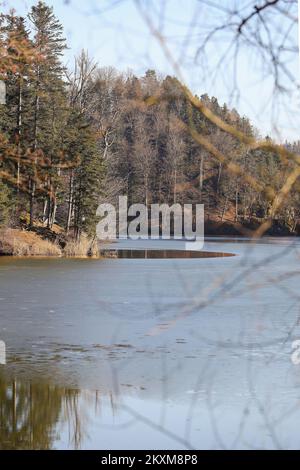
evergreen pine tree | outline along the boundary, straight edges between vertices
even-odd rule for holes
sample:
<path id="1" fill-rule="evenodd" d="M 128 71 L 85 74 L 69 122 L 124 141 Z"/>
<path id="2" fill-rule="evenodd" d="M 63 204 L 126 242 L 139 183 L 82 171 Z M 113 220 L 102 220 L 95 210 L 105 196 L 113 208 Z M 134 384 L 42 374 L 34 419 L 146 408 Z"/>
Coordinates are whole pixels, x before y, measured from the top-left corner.
<path id="1" fill-rule="evenodd" d="M 34 162 L 37 172 L 30 177 L 30 225 L 33 225 L 34 217 L 34 208 L 37 186 L 44 186 L 48 193 L 48 221 L 55 218 L 56 198 L 56 190 L 54 180 L 57 174 L 54 167 L 58 165 L 61 158 L 60 143 L 60 131 L 63 125 L 64 113 L 67 106 L 65 84 L 63 77 L 65 69 L 62 63 L 62 56 L 66 47 L 65 40 L 63 36 L 63 28 L 53 13 L 53 8 L 40 1 L 37 5 L 32 7 L 29 17 L 35 32 L 33 43 L 38 55 L 33 67 L 32 87 L 33 89 L 32 100 L 31 146 L 34 156 Z"/>

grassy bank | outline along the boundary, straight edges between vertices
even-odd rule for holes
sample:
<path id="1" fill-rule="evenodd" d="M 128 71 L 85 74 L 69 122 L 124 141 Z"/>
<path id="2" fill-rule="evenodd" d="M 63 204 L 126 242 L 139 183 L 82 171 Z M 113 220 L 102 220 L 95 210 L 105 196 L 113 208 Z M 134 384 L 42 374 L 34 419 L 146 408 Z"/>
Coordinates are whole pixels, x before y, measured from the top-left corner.
<path id="1" fill-rule="evenodd" d="M 4 229 L 0 231 L 0 255 L 23 256 L 62 256 L 62 249 L 57 243 L 41 238 L 37 233 L 24 230 L 14 229 Z"/>
<path id="2" fill-rule="evenodd" d="M 23 229 L 13 229 L 9 228 L 0 230 L 0 255 L 5 256 L 47 256 L 60 257 L 64 256 L 69 257 L 84 257 L 99 256 L 97 243 L 83 234 L 78 242 L 72 238 L 66 237 L 57 231 L 52 231 L 38 227 L 31 231 Z"/>

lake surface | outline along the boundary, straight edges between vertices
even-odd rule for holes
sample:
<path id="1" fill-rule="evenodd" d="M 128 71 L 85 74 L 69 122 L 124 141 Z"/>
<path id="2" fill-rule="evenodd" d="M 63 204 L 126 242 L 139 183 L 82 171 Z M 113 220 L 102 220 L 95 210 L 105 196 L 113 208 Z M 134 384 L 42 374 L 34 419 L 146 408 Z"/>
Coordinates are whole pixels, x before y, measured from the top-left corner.
<path id="1" fill-rule="evenodd" d="M 0 365 L 0 449 L 34 448 L 39 449 L 194 449 L 300 449 L 300 366 L 292 361 L 292 343 L 300 338 L 299 279 L 300 244 L 298 239 L 265 239 L 256 244 L 244 239 L 213 239 L 205 243 L 204 252 L 232 254 L 237 256 L 157 258 L 133 255 L 129 258 L 89 259 L 0 259 L 0 339 L 6 344 L 6 364 Z M 111 250 L 171 251 L 184 249 L 182 241 L 124 241 L 107 248 Z M 0 345 L 0 361 L 4 362 L 4 353 Z"/>

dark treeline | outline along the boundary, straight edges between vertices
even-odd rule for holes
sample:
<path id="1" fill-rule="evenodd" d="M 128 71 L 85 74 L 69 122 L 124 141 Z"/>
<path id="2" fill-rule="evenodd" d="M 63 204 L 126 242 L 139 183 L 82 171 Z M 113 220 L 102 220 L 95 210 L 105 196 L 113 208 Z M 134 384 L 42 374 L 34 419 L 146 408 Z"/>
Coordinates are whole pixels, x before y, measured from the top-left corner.
<path id="1" fill-rule="evenodd" d="M 139 78 L 130 73 L 120 73 L 111 68 L 100 68 L 83 52 L 76 60 L 74 70 L 68 71 L 63 65 L 62 59 L 66 46 L 62 26 L 55 17 L 52 9 L 40 1 L 25 19 L 12 14 L 0 16 L 0 45 L 1 57 L 0 74 L 6 85 L 6 104 L 0 106 L 0 225 L 18 227 L 21 223 L 31 227 L 38 223 L 51 228 L 55 222 L 77 237 L 83 232 L 93 235 L 96 224 L 96 209 L 99 202 L 106 201 L 115 202 L 118 195 L 128 195 L 129 203 L 205 203 L 206 215 L 215 220 L 245 223 L 270 217 L 271 200 L 267 195 L 269 186 L 276 192 L 282 187 L 294 164 L 282 160 L 276 151 L 260 149 L 253 150 L 234 136 L 222 130 L 205 117 L 188 99 L 180 82 L 174 77 L 161 77 L 152 69 Z M 258 132 L 244 116 L 204 94 L 199 98 L 214 114 L 248 136 L 259 139 Z M 272 215 L 291 231 L 295 231 L 300 211 L 299 184 L 296 184 L 276 213 Z M 193 139 L 193 128 L 226 157 L 226 161 L 221 161 Z M 243 174 L 252 175 L 259 183 L 260 191 L 244 179 Z M 237 165 L 242 171 L 236 174 L 229 170 L 229 162 Z M 299 150 L 299 143 L 285 144 L 292 151 Z"/>

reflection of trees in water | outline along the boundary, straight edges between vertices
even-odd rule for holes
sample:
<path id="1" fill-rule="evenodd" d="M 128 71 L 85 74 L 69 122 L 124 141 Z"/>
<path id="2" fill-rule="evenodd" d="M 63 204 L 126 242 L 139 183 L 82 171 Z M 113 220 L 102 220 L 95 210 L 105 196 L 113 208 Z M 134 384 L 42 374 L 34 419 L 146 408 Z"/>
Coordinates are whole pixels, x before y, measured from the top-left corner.
<path id="1" fill-rule="evenodd" d="M 79 448 L 82 437 L 81 414 L 79 404 L 80 392 L 77 390 L 64 388 L 44 382 L 36 383 L 29 383 L 14 379 L 6 379 L 4 375 L 0 375 L 0 449 L 52 449 L 53 443 L 58 436 L 57 425 L 60 421 L 69 423 L 69 438 L 75 448 Z"/>

